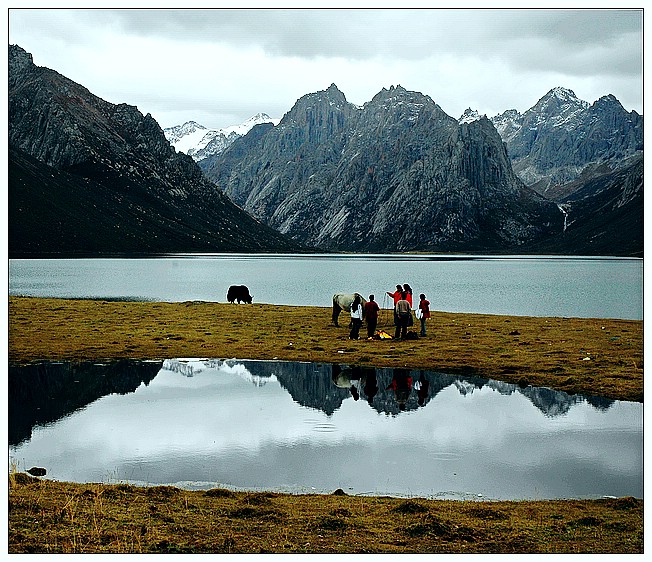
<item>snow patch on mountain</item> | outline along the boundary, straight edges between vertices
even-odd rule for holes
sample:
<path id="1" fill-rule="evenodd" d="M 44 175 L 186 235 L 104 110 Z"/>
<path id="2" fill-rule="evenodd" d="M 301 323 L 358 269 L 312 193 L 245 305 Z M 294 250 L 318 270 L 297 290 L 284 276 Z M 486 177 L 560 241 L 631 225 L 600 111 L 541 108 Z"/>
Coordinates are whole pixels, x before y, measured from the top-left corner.
<path id="1" fill-rule="evenodd" d="M 209 129 L 193 120 L 180 125 L 164 129 L 164 134 L 176 151 L 184 153 L 192 157 L 195 161 L 199 161 L 209 156 L 221 153 L 238 138 L 247 134 L 255 125 L 263 123 L 272 123 L 277 126 L 281 119 L 274 119 L 264 113 L 258 113 L 241 124 L 219 129 Z"/>
<path id="2" fill-rule="evenodd" d="M 515 134 L 519 132 L 523 124 L 523 116 L 515 109 L 510 109 L 491 118 L 491 120 L 504 142 L 509 141 Z"/>
<path id="3" fill-rule="evenodd" d="M 233 133 L 239 136 L 243 136 L 257 124 L 268 123 L 270 122 L 276 125 L 280 122 L 280 119 L 274 119 L 264 113 L 258 113 L 241 124 L 228 127 L 220 130 L 222 132 L 227 136 Z"/>
<path id="4" fill-rule="evenodd" d="M 462 115 L 458 120 L 459 124 L 470 123 L 479 120 L 481 116 L 478 111 L 470 108 L 467 108 Z"/>

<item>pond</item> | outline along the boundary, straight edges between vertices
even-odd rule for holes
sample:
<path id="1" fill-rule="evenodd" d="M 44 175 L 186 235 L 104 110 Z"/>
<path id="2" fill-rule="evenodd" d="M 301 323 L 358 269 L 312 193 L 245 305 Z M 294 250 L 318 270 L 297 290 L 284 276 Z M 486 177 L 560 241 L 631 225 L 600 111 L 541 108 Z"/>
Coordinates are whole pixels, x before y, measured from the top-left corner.
<path id="1" fill-rule="evenodd" d="M 382 308 L 391 308 L 391 301 L 384 293 L 395 290 L 396 284 L 410 283 L 416 294 L 425 293 L 434 311 L 536 316 L 643 319 L 643 259 L 535 256 L 351 255 L 314 254 L 308 255 L 217 254 L 162 256 L 157 258 L 127 259 L 120 258 L 76 259 L 9 260 L 9 295 L 50 297 L 142 300 L 178 302 L 194 300 L 226 302 L 226 293 L 231 284 L 247 284 L 256 303 L 308 306 L 331 306 L 333 293 L 359 291 L 366 297 L 373 293 Z"/>
<path id="2" fill-rule="evenodd" d="M 34 466 L 47 468 L 46 478 L 64 481 L 172 485 L 189 489 L 226 488 L 240 490 L 268 490 L 292 493 L 329 493 L 339 488 L 350 494 L 440 498 L 506 500 L 630 496 L 643 497 L 643 404 L 574 395 L 543 388 L 521 387 L 501 382 L 425 371 L 362 368 L 328 364 L 181 358 L 162 361 L 118 361 L 107 363 L 45 363 L 9 367 L 9 464 L 24 470 Z"/>

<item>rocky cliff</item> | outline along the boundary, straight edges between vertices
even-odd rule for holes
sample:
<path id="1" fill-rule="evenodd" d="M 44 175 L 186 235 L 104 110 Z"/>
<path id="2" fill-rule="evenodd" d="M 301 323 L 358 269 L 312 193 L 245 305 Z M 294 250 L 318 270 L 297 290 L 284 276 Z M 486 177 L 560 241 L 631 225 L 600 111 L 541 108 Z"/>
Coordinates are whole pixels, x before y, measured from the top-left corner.
<path id="1" fill-rule="evenodd" d="M 511 251 L 524 244 L 561 231 L 564 217 L 555 204 L 526 188 L 513 172 L 502 140 L 488 118 L 462 125 L 448 115 L 428 96 L 399 87 L 384 89 L 361 108 L 351 105 L 334 84 L 327 89 L 301 97 L 276 127 L 256 128 L 248 135 L 238 140 L 218 157 L 201 161 L 202 168 L 234 201 L 263 222 L 301 242 L 332 250 L 373 251 Z"/>
<path id="2" fill-rule="evenodd" d="M 9 188 L 10 256 L 63 254 L 67 255 L 121 253 L 255 251 L 297 251 L 300 246 L 254 219 L 235 205 L 208 180 L 190 157 L 176 153 L 151 115 L 142 115 L 136 107 L 124 104 L 114 105 L 99 98 L 80 85 L 49 69 L 35 66 L 29 53 L 15 45 L 9 47 Z"/>
<path id="3" fill-rule="evenodd" d="M 514 170 L 526 184 L 547 195 L 549 190 L 577 179 L 585 168 L 605 164 L 614 169 L 631 156 L 643 151 L 643 117 L 634 111 L 627 112 L 613 95 L 605 95 L 592 104 L 577 98 L 571 90 L 559 87 L 553 89 L 522 115 L 515 110 L 509 110 L 493 118 L 493 122 L 505 142 Z"/>

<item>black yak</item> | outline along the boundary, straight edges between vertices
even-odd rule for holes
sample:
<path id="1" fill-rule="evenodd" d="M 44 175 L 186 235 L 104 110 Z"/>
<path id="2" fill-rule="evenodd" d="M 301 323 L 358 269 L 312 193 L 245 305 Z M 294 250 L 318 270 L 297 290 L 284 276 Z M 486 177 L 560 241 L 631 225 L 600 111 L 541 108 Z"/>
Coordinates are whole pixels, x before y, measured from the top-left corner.
<path id="1" fill-rule="evenodd" d="M 248 287 L 241 285 L 233 285 L 229 287 L 227 294 L 227 298 L 228 302 L 232 303 L 237 300 L 238 304 L 242 302 L 249 304 L 252 304 L 252 296 L 250 295 Z"/>

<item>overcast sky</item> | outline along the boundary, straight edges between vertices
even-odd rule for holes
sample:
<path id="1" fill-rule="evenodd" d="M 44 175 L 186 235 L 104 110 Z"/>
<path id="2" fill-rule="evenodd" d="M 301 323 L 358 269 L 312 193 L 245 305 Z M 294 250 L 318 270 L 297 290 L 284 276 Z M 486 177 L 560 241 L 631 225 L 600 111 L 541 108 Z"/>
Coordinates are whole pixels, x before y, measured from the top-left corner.
<path id="1" fill-rule="evenodd" d="M 429 95 L 448 114 L 457 118 L 469 106 L 490 117 L 508 109 L 527 110 L 552 88 L 562 85 L 590 104 L 603 95 L 614 94 L 628 111 L 643 113 L 643 23 L 642 10 L 583 9 L 383 9 L 378 7 L 366 9 L 179 10 L 143 9 L 10 9 L 9 14 L 9 44 L 17 44 L 32 54 L 36 65 L 54 69 L 109 102 L 136 105 L 143 114 L 151 113 L 163 128 L 194 120 L 213 129 L 239 124 L 260 111 L 280 119 L 300 97 L 336 84 L 349 101 L 362 106 L 384 87 L 397 85 Z"/>

